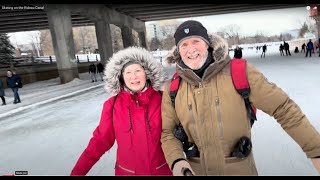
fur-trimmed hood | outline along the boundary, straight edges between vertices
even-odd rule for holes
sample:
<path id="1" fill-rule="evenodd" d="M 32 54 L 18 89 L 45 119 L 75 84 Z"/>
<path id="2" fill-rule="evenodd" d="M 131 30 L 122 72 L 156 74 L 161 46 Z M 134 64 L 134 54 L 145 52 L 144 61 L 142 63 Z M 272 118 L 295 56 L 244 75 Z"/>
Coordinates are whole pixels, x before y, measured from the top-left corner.
<path id="1" fill-rule="evenodd" d="M 104 71 L 104 79 L 106 83 L 104 87 L 107 92 L 114 95 L 119 93 L 122 87 L 120 81 L 121 71 L 124 65 L 130 61 L 134 60 L 143 66 L 145 70 L 147 77 L 150 81 L 153 89 L 158 90 L 162 90 L 164 83 L 167 79 L 167 74 L 164 69 L 162 65 L 154 58 L 150 52 L 143 48 L 139 47 L 128 47 L 128 48 L 121 50 L 114 54 L 109 60 Z"/>
<path id="2" fill-rule="evenodd" d="M 213 51 L 212 55 L 215 61 L 216 62 L 225 59 L 228 55 L 228 45 L 226 41 L 223 38 L 216 34 L 212 34 L 209 36 L 210 40 L 210 45 L 213 49 Z M 169 64 L 173 64 L 180 61 L 181 59 L 181 57 L 176 46 L 174 46 L 171 51 L 168 55 L 166 59 L 166 60 Z"/>

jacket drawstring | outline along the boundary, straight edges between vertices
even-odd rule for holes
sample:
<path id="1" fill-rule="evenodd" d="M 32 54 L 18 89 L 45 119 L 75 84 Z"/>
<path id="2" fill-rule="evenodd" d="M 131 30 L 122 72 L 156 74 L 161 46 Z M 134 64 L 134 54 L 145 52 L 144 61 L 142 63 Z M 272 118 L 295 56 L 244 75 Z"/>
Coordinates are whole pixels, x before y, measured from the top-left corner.
<path id="1" fill-rule="evenodd" d="M 148 115 L 149 106 L 147 104 L 146 106 L 146 119 L 148 127 L 149 132 L 151 132 L 151 128 L 150 121 Z"/>
<path id="2" fill-rule="evenodd" d="M 130 125 L 130 129 L 128 129 L 132 132 L 130 133 L 133 133 L 133 129 L 131 115 L 130 108 L 128 105 L 128 113 Z"/>

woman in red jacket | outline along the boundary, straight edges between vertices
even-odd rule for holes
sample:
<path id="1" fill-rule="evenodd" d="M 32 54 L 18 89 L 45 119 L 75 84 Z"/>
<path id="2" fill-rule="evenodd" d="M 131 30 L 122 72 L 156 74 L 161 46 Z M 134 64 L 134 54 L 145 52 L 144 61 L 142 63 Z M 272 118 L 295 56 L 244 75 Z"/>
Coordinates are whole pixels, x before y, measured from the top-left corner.
<path id="1" fill-rule="evenodd" d="M 104 79 L 106 83 L 105 88 L 107 92 L 116 95 L 111 97 L 104 103 L 100 121 L 91 138 L 89 144 L 81 155 L 71 173 L 71 175 L 86 175 L 95 163 L 99 160 L 101 156 L 113 146 L 115 141 L 117 142 L 117 151 L 115 167 L 115 175 L 173 175 L 166 161 L 161 146 L 160 138 L 162 126 L 161 119 L 161 101 L 162 97 L 161 90 L 165 81 L 167 80 L 167 75 L 160 63 L 156 61 L 148 51 L 142 48 L 136 47 L 129 47 L 114 54 L 109 60 L 104 71 L 105 76 Z"/>

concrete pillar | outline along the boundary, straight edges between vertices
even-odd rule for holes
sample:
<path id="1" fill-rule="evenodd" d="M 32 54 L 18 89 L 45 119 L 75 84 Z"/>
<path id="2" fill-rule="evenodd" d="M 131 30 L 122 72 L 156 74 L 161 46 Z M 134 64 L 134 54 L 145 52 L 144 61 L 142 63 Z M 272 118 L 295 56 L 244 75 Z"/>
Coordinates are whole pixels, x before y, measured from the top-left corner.
<path id="1" fill-rule="evenodd" d="M 132 29 L 128 27 L 124 26 L 121 26 L 121 31 L 123 43 L 123 47 L 125 48 L 131 46 L 135 45 L 134 44 L 133 36 L 132 31 Z"/>
<path id="2" fill-rule="evenodd" d="M 143 32 L 138 32 L 140 46 L 146 48 L 147 48 L 146 40 L 146 36 L 144 35 L 147 33 Z"/>
<path id="3" fill-rule="evenodd" d="M 96 35 L 97 39 L 98 46 L 101 62 L 102 64 L 106 64 L 106 63 L 113 53 L 112 40 L 110 26 L 109 22 L 106 20 L 100 20 L 95 22 Z"/>
<path id="4" fill-rule="evenodd" d="M 63 5 L 51 4 L 47 6 L 47 11 L 48 19 L 52 40 L 55 55 L 61 84 L 67 83 L 71 81 L 75 78 L 79 78 L 78 69 L 76 60 L 75 55 L 74 44 L 70 11 L 67 6 Z"/>

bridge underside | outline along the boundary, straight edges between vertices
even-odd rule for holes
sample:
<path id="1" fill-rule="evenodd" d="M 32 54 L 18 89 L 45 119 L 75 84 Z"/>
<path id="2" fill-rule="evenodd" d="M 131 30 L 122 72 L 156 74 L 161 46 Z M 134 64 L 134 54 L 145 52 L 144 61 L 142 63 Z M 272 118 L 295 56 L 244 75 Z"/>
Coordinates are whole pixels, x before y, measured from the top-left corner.
<path id="1" fill-rule="evenodd" d="M 233 13 L 241 12 L 256 11 L 276 9 L 300 7 L 305 7 L 307 4 L 126 4 L 128 5 L 120 4 L 102 4 L 100 5 L 143 22 L 169 19 L 193 17 L 199 16 L 214 15 Z M 0 11 L 0 33 L 4 33 L 35 30 L 49 29 L 48 17 L 46 11 L 46 4 L 41 4 L 19 5 L 15 4 L 13 5 L 7 4 L 2 6 L 17 8 L 12 10 L 1 8 Z M 73 27 L 79 26 L 94 25 L 94 23 L 87 17 L 78 12 L 71 12 L 71 19 Z M 82 6 L 87 9 L 88 4 L 84 5 L 77 5 L 77 7 Z M 74 5 L 70 5 L 71 10 Z"/>

